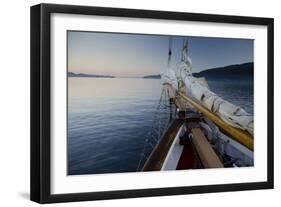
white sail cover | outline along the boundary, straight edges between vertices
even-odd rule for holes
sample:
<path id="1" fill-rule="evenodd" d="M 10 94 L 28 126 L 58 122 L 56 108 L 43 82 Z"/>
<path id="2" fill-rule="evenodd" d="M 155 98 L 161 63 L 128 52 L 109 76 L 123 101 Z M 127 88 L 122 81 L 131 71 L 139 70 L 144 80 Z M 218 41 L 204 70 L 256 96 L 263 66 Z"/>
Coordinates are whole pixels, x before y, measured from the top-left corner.
<path id="1" fill-rule="evenodd" d="M 161 75 L 163 81 L 170 84 L 178 90 L 178 81 L 181 80 L 186 84 L 187 92 L 192 94 L 199 102 L 211 111 L 218 115 L 222 119 L 227 123 L 232 126 L 238 128 L 248 131 L 249 133 L 253 135 L 253 116 L 248 113 L 240 107 L 233 104 L 225 100 L 217 95 L 213 92 L 209 90 L 208 86 L 205 81 L 202 81 L 202 78 L 197 78 L 193 77 L 191 72 L 192 68 L 191 59 L 187 55 L 187 47 L 184 46 L 182 52 L 183 53 L 181 63 L 177 64 L 177 68 L 174 70 L 170 68 L 165 73 Z"/>

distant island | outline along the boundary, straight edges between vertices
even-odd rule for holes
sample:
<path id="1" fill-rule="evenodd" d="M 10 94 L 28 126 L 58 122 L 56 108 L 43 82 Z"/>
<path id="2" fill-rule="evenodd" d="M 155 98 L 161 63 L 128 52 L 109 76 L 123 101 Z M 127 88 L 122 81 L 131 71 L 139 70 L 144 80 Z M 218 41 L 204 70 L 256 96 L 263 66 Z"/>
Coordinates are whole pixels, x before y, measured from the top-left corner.
<path id="1" fill-rule="evenodd" d="M 150 75 L 144 76 L 141 78 L 150 79 L 161 79 L 161 77 L 158 73 L 158 75 Z"/>
<path id="2" fill-rule="evenodd" d="M 234 78 L 251 78 L 253 79 L 254 70 L 254 66 L 253 62 L 248 62 L 250 63 L 245 63 L 241 64 L 231 65 L 223 67 L 214 68 L 205 70 L 202 71 L 197 73 L 193 73 L 193 76 L 196 77 L 204 77 L 208 79 L 217 78 L 231 79 Z"/>
<path id="3" fill-rule="evenodd" d="M 90 74 L 78 73 L 68 72 L 67 75 L 68 73 L 68 77 L 85 77 L 100 78 L 115 78 L 115 76 L 107 75 L 100 75 Z"/>

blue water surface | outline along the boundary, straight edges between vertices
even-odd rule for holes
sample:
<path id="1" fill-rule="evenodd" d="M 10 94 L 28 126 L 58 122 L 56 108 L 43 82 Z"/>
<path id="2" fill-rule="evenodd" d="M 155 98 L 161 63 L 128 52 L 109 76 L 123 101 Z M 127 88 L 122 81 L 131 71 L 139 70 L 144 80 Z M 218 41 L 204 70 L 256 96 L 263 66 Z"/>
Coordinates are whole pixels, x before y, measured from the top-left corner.
<path id="1" fill-rule="evenodd" d="M 160 79 L 120 78 L 68 78 L 68 118 L 67 159 L 68 175 L 92 174 L 101 173 L 135 172 L 137 169 L 144 142 L 158 123 L 154 121 L 157 113 L 157 108 L 162 89 Z M 253 113 L 253 82 L 248 80 L 208 80 L 210 89 L 231 102 L 242 107 L 250 113 Z"/>

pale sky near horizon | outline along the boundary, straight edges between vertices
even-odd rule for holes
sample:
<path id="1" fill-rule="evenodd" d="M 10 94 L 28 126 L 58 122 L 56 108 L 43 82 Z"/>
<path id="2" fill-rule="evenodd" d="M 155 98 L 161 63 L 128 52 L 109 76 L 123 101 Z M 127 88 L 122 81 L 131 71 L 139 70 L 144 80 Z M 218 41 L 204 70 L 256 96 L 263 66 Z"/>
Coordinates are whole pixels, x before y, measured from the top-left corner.
<path id="1" fill-rule="evenodd" d="M 122 77 L 136 77 L 148 75 L 158 74 L 166 70 L 167 66 L 169 43 L 169 36 L 130 34 L 113 33 L 91 32 L 68 31 L 68 72 L 104 75 L 110 75 Z M 253 40 L 244 39 L 211 38 L 205 37 L 188 37 L 189 41 L 189 55 L 192 59 L 194 72 L 198 72 L 205 69 L 249 62 L 253 62 Z M 172 66 L 180 61 L 180 57 L 183 41 L 183 37 L 177 36 L 173 36 L 172 55 Z"/>

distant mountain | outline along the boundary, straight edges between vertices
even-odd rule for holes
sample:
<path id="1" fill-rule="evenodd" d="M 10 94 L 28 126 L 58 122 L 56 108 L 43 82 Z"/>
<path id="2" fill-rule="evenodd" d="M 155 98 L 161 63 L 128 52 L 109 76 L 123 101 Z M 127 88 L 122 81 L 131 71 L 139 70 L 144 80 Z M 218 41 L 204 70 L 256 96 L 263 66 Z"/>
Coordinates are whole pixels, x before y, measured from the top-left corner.
<path id="1" fill-rule="evenodd" d="M 249 78 L 253 79 L 254 71 L 254 67 L 253 62 L 248 62 L 250 63 L 247 63 L 232 65 L 204 70 L 200 72 L 196 73 L 193 73 L 193 76 L 196 77 L 204 77 L 208 79 L 214 79 L 221 78 L 225 79 L 242 78 Z M 141 78 L 150 79 L 161 79 L 161 77 L 158 73 L 158 75 L 150 75 L 144 76 Z"/>
<path id="2" fill-rule="evenodd" d="M 158 73 L 158 75 L 153 75 L 143 76 L 143 78 L 148 79 L 161 79 L 161 77 Z"/>
<path id="3" fill-rule="evenodd" d="M 68 72 L 68 77 L 86 77 L 101 78 L 115 78 L 114 76 L 106 75 L 100 75 L 90 74 L 78 73 Z"/>
<path id="4" fill-rule="evenodd" d="M 231 65 L 223 67 L 221 67 L 210 69 L 205 70 L 197 73 L 193 73 L 193 76 L 196 77 L 204 77 L 208 79 L 217 78 L 231 79 L 234 78 L 253 78 L 254 70 L 253 71 L 254 67 L 253 62 L 251 62 L 247 63 L 234 65 Z"/>

